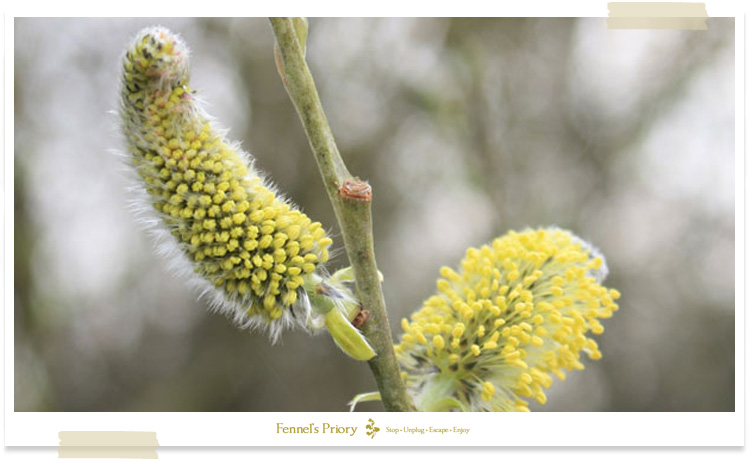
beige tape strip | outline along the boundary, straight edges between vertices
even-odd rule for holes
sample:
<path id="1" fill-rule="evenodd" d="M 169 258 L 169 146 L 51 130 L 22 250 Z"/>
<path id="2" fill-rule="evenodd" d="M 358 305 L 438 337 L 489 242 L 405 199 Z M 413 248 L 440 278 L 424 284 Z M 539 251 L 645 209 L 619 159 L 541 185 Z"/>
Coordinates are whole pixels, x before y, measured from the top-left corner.
<path id="1" fill-rule="evenodd" d="M 58 451 L 58 458 L 117 458 L 140 459 L 159 459 L 155 448 L 159 447 L 155 432 L 102 431 L 59 431 L 60 445 Z"/>
<path id="2" fill-rule="evenodd" d="M 707 30 L 706 21 L 708 14 L 704 3 L 669 3 L 621 2 L 613 2 L 608 4 L 609 10 L 609 16 L 607 23 L 609 29 L 667 29 L 690 30 Z"/>

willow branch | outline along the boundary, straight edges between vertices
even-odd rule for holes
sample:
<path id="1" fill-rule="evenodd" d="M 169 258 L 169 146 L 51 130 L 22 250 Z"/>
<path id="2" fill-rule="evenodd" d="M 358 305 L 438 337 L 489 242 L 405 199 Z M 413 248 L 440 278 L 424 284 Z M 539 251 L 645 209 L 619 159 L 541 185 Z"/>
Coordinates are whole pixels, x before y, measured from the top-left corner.
<path id="1" fill-rule="evenodd" d="M 393 348 L 393 343 L 374 253 L 371 208 L 372 191 L 369 185 L 350 174 L 339 152 L 319 98 L 313 78 L 305 60 L 302 46 L 297 36 L 292 18 L 270 18 L 276 39 L 284 84 L 300 118 L 317 163 L 342 233 L 347 254 L 354 272 L 357 294 L 364 310 L 369 311 L 369 317 L 361 329 L 378 355 L 368 362 L 376 381 L 386 411 L 413 411 L 414 407 L 403 384 Z"/>

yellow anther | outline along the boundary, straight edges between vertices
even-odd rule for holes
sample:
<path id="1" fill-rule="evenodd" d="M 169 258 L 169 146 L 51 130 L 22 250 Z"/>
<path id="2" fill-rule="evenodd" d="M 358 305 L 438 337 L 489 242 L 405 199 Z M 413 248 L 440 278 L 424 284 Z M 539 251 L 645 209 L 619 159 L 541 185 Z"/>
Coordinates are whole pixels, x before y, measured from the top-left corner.
<path id="1" fill-rule="evenodd" d="M 460 280 L 460 276 L 454 271 L 451 268 L 443 266 L 445 267 L 441 267 L 440 272 L 441 276 L 451 281 L 456 282 Z"/>
<path id="2" fill-rule="evenodd" d="M 604 268 L 604 262 L 595 262 L 581 240 L 562 230 L 550 229 L 509 233 L 486 246 L 468 251 L 458 270 L 441 268 L 437 294 L 427 300 L 421 310 L 412 316 L 413 324 L 404 324 L 404 331 L 411 333 L 416 325 L 432 342 L 421 348 L 407 342 L 405 335 L 397 354 L 409 369 L 417 358 L 419 367 L 435 367 L 442 374 L 468 374 L 481 391 L 481 402 L 476 395 L 455 393 L 451 396 L 471 410 L 528 410 L 527 402 L 516 397 L 532 398 L 541 403 L 547 402 L 543 390 L 552 384 L 551 375 L 564 377 L 563 369 L 579 369 L 583 367 L 580 357 L 584 353 L 593 359 L 601 357 L 598 346 L 585 334 L 601 332 L 603 328 L 598 320 L 610 316 L 617 308 L 615 301 L 620 293 L 602 287 L 589 271 L 596 265 Z M 500 395 L 486 391 L 483 384 L 490 377 L 510 378 L 512 387 Z M 409 387 L 424 386 L 424 376 L 409 372 L 407 376 Z M 437 355 L 439 351 L 447 347 L 450 342 L 450 356 Z"/>

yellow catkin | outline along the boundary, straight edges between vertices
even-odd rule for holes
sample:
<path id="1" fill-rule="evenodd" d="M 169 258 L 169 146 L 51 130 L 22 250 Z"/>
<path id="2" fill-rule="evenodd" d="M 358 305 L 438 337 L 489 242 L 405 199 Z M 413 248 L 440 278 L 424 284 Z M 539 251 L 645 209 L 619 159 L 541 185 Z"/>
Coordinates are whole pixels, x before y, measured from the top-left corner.
<path id="1" fill-rule="evenodd" d="M 620 297 L 619 291 L 600 286 L 607 272 L 606 261 L 595 249 L 569 232 L 555 228 L 509 233 L 480 248 L 469 249 L 458 270 L 442 267 L 438 294 L 429 298 L 423 307 L 401 323 L 405 332 L 419 332 L 420 341 L 415 343 L 409 335 L 404 335 L 396 348 L 398 359 L 416 403 L 434 403 L 437 397 L 423 396 L 435 389 L 445 394 L 446 384 L 453 384 L 453 396 L 469 411 L 529 411 L 527 398 L 544 404 L 547 398 L 543 390 L 551 386 L 554 376 L 564 381 L 566 370 L 583 369 L 582 354 L 594 359 L 602 358 L 597 343 L 586 335 L 602 333 L 603 329 L 599 319 L 607 318 L 619 308 L 614 301 Z M 432 381 L 442 386 L 429 386 Z"/>
<path id="2" fill-rule="evenodd" d="M 156 27 L 143 30 L 127 50 L 122 63 L 120 114 L 131 162 L 137 174 L 148 205 L 158 216 L 160 227 L 170 235 L 168 243 L 186 257 L 206 289 L 214 292 L 214 300 L 219 307 L 234 314 L 240 322 L 271 325 L 273 331 L 298 300 L 303 281 L 300 275 L 313 273 L 318 265 L 325 262 L 331 242 L 322 227 L 275 193 L 252 167 L 250 156 L 224 138 L 224 132 L 216 128 L 213 121 L 200 107 L 189 84 L 188 50 L 181 38 L 164 28 Z"/>

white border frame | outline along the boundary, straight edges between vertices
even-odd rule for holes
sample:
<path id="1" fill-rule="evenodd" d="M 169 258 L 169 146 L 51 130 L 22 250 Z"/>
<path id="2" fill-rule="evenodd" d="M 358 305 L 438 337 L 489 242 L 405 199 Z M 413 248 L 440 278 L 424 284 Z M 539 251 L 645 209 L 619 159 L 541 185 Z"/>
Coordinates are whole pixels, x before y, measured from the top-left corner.
<path id="1" fill-rule="evenodd" d="M 70 2 L 44 2 L 41 6 L 28 1 L 5 17 L 5 106 L 4 219 L 5 383 L 4 405 L 5 445 L 10 446 L 58 446 L 58 431 L 94 430 L 155 431 L 161 446 L 263 446 L 276 445 L 297 446 L 366 445 L 385 446 L 418 445 L 579 446 L 633 445 L 642 446 L 744 445 L 745 373 L 744 300 L 745 172 L 744 151 L 745 143 L 744 86 L 745 24 L 740 2 L 707 2 L 709 16 L 732 16 L 736 17 L 735 52 L 736 73 L 735 236 L 735 307 L 735 371 L 735 412 L 719 413 L 571 413 L 493 414 L 271 413 L 14 413 L 13 282 L 14 232 L 13 221 L 13 107 L 13 33 L 15 16 L 39 14 L 68 16 L 75 12 L 87 15 L 112 15 L 111 7 L 94 3 L 74 12 Z M 377 15 L 498 16 L 535 16 L 542 12 L 549 16 L 602 16 L 607 14 L 606 1 L 583 1 L 572 5 L 553 1 L 533 1 L 487 5 L 482 1 L 468 0 L 461 2 L 436 2 L 425 12 L 418 3 L 406 5 L 401 2 L 379 2 Z M 273 14 L 294 12 L 312 16 L 363 15 L 356 6 L 340 2 L 324 5 L 298 2 L 288 2 L 283 11 L 275 10 Z M 354 437 L 343 435 L 292 435 L 276 433 L 277 422 L 292 426 L 332 424 L 359 427 Z M 272 12 L 262 5 L 238 6 L 231 2 L 213 1 L 207 11 L 191 12 L 196 15 L 258 15 Z M 385 428 L 428 427 L 471 428 L 468 434 L 405 435 L 389 433 Z M 169 6 L 140 1 L 129 1 L 121 13 L 126 15 L 138 11 L 167 16 L 175 14 Z M 372 417 L 381 430 L 376 438 L 363 437 L 366 419 Z"/>

